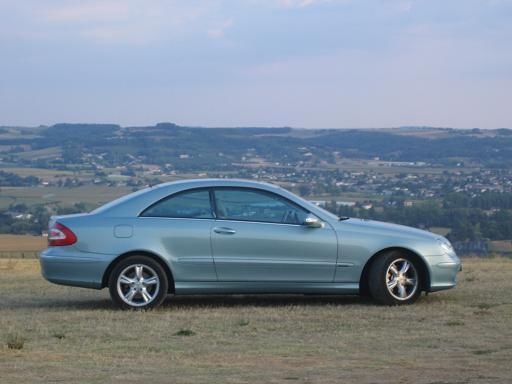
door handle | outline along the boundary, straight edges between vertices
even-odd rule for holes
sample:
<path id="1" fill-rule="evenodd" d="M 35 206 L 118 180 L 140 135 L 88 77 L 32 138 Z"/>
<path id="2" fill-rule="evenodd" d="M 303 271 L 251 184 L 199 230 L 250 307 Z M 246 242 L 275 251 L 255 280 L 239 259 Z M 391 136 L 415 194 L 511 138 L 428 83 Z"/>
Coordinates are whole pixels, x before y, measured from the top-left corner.
<path id="1" fill-rule="evenodd" d="M 215 233 L 222 234 L 226 234 L 231 235 L 236 233 L 237 232 L 233 229 L 225 227 L 216 227 L 212 229 Z"/>

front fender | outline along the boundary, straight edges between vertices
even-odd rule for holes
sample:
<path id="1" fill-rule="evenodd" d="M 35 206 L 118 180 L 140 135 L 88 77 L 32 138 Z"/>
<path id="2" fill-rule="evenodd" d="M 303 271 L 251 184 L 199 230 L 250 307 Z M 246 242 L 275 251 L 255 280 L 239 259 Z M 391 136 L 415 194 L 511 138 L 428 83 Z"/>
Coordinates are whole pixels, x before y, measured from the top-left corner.
<path id="1" fill-rule="evenodd" d="M 435 239 L 418 237 L 408 233 L 400 234 L 391 234 L 386 231 L 374 231 L 362 227 L 352 228 L 348 227 L 343 229 L 338 229 L 339 249 L 339 256 L 335 276 L 335 282 L 359 282 L 365 267 L 374 256 L 380 254 L 384 251 L 399 248 L 411 253 L 420 258 L 424 265 L 429 278 L 432 273 L 432 259 L 443 255 L 438 249 Z"/>

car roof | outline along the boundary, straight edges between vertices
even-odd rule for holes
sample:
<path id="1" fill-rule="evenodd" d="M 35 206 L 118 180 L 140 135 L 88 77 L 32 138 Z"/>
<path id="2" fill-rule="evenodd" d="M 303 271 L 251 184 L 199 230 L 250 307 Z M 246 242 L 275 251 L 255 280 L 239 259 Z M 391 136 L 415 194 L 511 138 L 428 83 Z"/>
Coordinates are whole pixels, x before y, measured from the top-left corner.
<path id="1" fill-rule="evenodd" d="M 285 190 L 273 184 L 248 180 L 236 179 L 210 178 L 208 179 L 191 179 L 168 182 L 159 184 L 142 189 L 114 200 L 96 209 L 92 213 L 102 214 L 107 213 L 116 215 L 133 214 L 140 209 L 171 194 L 186 190 L 196 188 L 225 187 L 239 187 L 254 188 L 276 192 L 285 192 Z"/>
<path id="2" fill-rule="evenodd" d="M 202 187 L 230 186 L 253 187 L 261 189 L 269 189 L 273 190 L 278 189 L 282 189 L 278 186 L 270 183 L 250 180 L 241 179 L 221 178 L 205 178 L 203 179 L 190 179 L 174 181 L 159 184 L 154 186 L 153 188 L 162 188 L 178 186 L 182 186 L 187 188 Z"/>
<path id="3" fill-rule="evenodd" d="M 326 212 L 320 209 L 313 204 L 278 186 L 270 183 L 249 180 L 220 178 L 211 178 L 207 179 L 193 179 L 174 181 L 160 184 L 143 189 L 110 202 L 92 212 L 96 214 L 103 214 L 120 217 L 125 216 L 137 216 L 146 208 L 157 201 L 175 193 L 195 188 L 228 187 L 236 187 L 253 188 L 276 193 L 281 196 L 286 198 L 297 204 L 306 208 L 325 220 Z"/>

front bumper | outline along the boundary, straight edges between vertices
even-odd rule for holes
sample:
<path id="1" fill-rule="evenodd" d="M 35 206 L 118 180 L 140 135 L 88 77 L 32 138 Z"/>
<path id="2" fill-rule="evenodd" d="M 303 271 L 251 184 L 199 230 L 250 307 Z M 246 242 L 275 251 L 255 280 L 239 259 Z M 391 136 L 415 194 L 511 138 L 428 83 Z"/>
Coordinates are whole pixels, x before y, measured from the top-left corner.
<path id="1" fill-rule="evenodd" d="M 102 288 L 102 282 L 105 271 L 115 256 L 103 254 L 83 252 L 77 250 L 71 245 L 66 247 L 51 247 L 40 253 L 40 262 L 42 275 L 47 280 L 53 283 L 72 286 L 100 289 Z"/>
<path id="2" fill-rule="evenodd" d="M 433 292 L 441 290 L 448 289 L 455 287 L 457 283 L 457 273 L 462 270 L 462 265 L 461 260 L 457 257 L 455 253 L 438 256 L 433 256 L 427 257 L 427 260 L 430 271 L 430 287 L 427 291 Z"/>

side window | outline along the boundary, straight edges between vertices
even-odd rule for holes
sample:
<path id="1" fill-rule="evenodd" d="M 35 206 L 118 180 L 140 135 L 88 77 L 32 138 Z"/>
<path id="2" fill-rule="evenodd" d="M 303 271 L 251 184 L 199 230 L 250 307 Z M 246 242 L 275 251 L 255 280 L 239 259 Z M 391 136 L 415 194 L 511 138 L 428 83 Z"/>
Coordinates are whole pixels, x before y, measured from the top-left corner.
<path id="1" fill-rule="evenodd" d="M 159 217 L 182 218 L 200 218 L 204 219 L 213 218 L 213 216 L 210 201 L 209 190 L 197 190 L 199 191 L 182 192 L 164 199 L 151 206 L 144 211 L 140 216 L 147 217 Z"/>
<path id="2" fill-rule="evenodd" d="M 265 222 L 291 224 L 302 224 L 308 213 L 303 209 L 273 194 L 246 189 L 215 189 L 215 197 L 218 219 Z"/>

